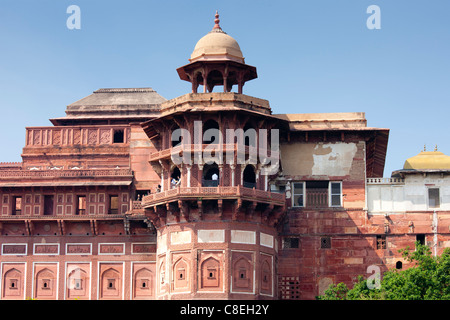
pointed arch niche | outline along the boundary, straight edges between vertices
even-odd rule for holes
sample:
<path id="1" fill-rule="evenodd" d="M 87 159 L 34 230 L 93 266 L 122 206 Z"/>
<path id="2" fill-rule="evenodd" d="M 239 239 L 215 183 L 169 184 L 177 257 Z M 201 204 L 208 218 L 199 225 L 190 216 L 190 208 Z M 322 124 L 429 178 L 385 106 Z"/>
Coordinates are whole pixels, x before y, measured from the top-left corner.
<path id="1" fill-rule="evenodd" d="M 200 290 L 211 291 L 223 291 L 223 255 L 223 251 L 219 251 L 211 252 L 212 251 L 204 252 L 202 251 L 200 255 L 200 269 L 199 276 Z"/>
<path id="2" fill-rule="evenodd" d="M 24 296 L 24 272 L 25 264 L 3 264 L 2 266 L 4 271 L 2 279 L 2 299 L 22 299 Z"/>

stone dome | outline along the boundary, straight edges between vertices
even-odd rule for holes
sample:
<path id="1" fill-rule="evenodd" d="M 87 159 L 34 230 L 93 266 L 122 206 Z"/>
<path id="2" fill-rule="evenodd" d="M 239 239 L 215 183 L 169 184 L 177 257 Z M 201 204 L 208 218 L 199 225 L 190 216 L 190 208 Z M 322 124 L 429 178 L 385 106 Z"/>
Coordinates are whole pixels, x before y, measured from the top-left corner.
<path id="1" fill-rule="evenodd" d="M 437 151 L 422 151 L 417 155 L 408 159 L 405 161 L 403 169 L 422 170 L 450 170 L 450 157 L 441 152 Z"/>
<path id="2" fill-rule="evenodd" d="M 219 24 L 218 14 L 216 13 L 215 25 L 212 30 L 198 41 L 191 55 L 190 62 L 193 62 L 201 60 L 230 60 L 242 63 L 245 61 L 239 45 L 235 39 L 222 30 Z"/>

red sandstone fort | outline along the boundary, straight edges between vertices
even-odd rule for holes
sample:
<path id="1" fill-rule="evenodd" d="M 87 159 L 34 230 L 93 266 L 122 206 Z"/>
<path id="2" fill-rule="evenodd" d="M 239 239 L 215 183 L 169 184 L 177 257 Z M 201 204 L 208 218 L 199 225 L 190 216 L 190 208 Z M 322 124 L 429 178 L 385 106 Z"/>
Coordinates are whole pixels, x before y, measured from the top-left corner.
<path id="1" fill-rule="evenodd" d="M 403 168 L 383 179 L 389 129 L 368 127 L 364 113 L 273 114 L 269 101 L 243 94 L 245 82 L 258 78 L 256 68 L 246 63 L 238 43 L 222 30 L 217 15 L 213 29 L 197 42 L 188 64 L 177 69 L 180 78 L 192 84 L 192 92 L 168 101 L 151 88 L 101 89 L 67 106 L 65 117 L 50 119 L 53 126 L 27 128 L 21 163 L 0 163 L 1 299 L 188 299 L 313 299 L 333 283 L 344 282 L 350 285 L 373 265 L 382 272 L 390 268 L 408 268 L 398 250 L 419 241 L 428 244 L 436 255 L 450 245 L 450 211 L 449 157 L 437 151 L 425 151 L 407 160 Z M 225 138 L 227 130 L 245 133 L 230 142 L 205 139 L 204 133 L 213 129 Z M 264 158 L 254 158 L 255 149 L 279 161 L 276 170 L 268 173 Z M 235 155 L 225 161 L 189 161 L 210 149 L 217 160 L 226 154 Z M 249 139 L 247 132 L 260 132 L 268 132 L 267 141 Z M 280 148 L 271 148 L 275 129 Z M 174 140 L 173 133 L 180 128 L 185 134 Z M 200 123 L 200 134 L 195 132 L 195 123 Z M 175 162 L 175 156 L 188 161 Z"/>

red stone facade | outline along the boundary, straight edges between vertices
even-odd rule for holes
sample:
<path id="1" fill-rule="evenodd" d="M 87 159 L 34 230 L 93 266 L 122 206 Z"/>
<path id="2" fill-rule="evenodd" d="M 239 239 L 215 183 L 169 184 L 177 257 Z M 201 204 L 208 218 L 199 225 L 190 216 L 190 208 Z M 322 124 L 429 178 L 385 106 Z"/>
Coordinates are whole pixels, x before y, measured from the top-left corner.
<path id="1" fill-rule="evenodd" d="M 382 271 L 392 267 L 403 268 L 409 266 L 396 251 L 418 240 L 435 244 L 435 253 L 439 254 L 448 243 L 449 223 L 448 212 L 434 210 L 390 212 L 369 210 L 368 187 L 379 182 L 383 174 L 389 130 L 368 127 L 364 114 L 273 114 L 268 101 L 243 94 L 244 83 L 257 77 L 255 68 L 245 64 L 243 58 L 233 56 L 240 50 L 236 43 L 218 55 L 207 50 L 178 71 L 181 78 L 192 83 L 192 93 L 167 101 L 150 88 L 124 89 L 101 89 L 67 107 L 66 117 L 51 119 L 53 126 L 27 128 L 21 163 L 1 163 L 0 167 L 1 299 L 125 299 L 313 299 L 331 284 L 342 281 L 351 284 L 360 275 L 368 275 L 368 267 L 377 266 Z M 267 164 L 257 151 L 280 162 L 274 172 L 264 174 Z M 245 134 L 252 130 L 257 133 L 270 132 L 265 139 L 253 141 Z M 212 36 L 216 40 L 225 37 L 216 18 Z M 221 133 L 221 141 L 204 138 L 210 128 Z M 279 149 L 272 149 L 274 130 L 278 130 Z M 196 159 L 206 154 L 214 158 L 210 163 Z M 172 138 L 177 129 L 183 130 L 181 138 Z M 235 134 L 232 140 L 224 140 L 230 130 Z M 222 86 L 224 92 L 211 92 L 215 86 Z M 237 84 L 239 93 L 231 92 Z M 203 93 L 196 93 L 201 84 Z"/>

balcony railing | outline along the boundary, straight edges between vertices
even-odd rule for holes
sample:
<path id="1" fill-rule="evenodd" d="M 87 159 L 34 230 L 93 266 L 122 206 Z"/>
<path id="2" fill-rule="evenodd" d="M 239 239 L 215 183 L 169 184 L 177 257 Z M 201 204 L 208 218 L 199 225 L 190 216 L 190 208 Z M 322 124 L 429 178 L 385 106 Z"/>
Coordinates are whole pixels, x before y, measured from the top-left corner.
<path id="1" fill-rule="evenodd" d="M 306 207 L 313 208 L 319 208 L 328 207 L 328 189 L 313 188 L 310 188 L 306 189 Z"/>
<path id="2" fill-rule="evenodd" d="M 247 188 L 242 186 L 228 187 L 220 186 L 218 187 L 179 187 L 165 191 L 148 195 L 143 197 L 142 206 L 146 207 L 170 201 L 174 201 L 179 199 L 188 198 L 220 199 L 233 198 L 239 197 L 246 198 L 250 200 L 268 202 L 272 202 L 278 205 L 285 205 L 285 195 L 268 191 Z"/>
<path id="3" fill-rule="evenodd" d="M 404 179 L 398 178 L 367 178 L 367 184 L 404 184 Z"/>
<path id="4" fill-rule="evenodd" d="M 214 145 L 212 144 L 180 144 L 176 146 L 161 150 L 150 154 L 149 161 L 155 161 L 163 159 L 167 159 L 173 155 L 181 156 L 185 152 L 190 152 L 191 154 L 200 153 L 204 151 L 208 146 L 209 150 L 213 145 L 215 150 L 220 150 L 224 152 L 231 152 L 236 153 L 241 152 L 247 154 L 253 154 L 258 157 L 260 153 L 265 156 L 279 159 L 279 151 L 273 151 L 269 148 L 261 148 L 261 150 L 257 147 L 247 146 L 243 146 L 239 147 L 237 143 L 232 144 L 228 144 L 227 143 Z"/>

